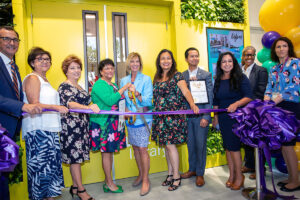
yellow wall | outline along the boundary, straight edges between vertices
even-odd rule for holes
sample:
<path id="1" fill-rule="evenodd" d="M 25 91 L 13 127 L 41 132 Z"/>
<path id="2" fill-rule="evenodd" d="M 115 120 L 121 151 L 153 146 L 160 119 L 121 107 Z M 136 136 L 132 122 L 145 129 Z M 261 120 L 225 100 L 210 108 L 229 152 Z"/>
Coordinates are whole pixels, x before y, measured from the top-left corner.
<path id="1" fill-rule="evenodd" d="M 84 61 L 82 18 L 82 10 L 89 10 L 98 11 L 99 23 L 100 58 L 105 58 L 105 34 L 103 10 L 106 4 L 107 13 L 108 57 L 113 58 L 112 21 L 112 17 L 111 12 L 123 12 L 127 13 L 128 36 L 128 42 L 129 52 L 136 51 L 141 54 L 144 62 L 144 73 L 153 78 L 155 71 L 155 60 L 158 53 L 162 48 L 167 48 L 172 50 L 176 59 L 179 71 L 183 71 L 187 69 L 184 57 L 184 51 L 189 47 L 193 46 L 199 49 L 200 53 L 200 65 L 204 66 L 208 69 L 206 33 L 206 27 L 216 27 L 223 28 L 240 29 L 244 30 L 245 45 L 250 45 L 250 36 L 248 19 L 245 24 L 219 23 L 203 23 L 197 20 L 182 20 L 180 10 L 180 0 L 118 0 L 107 1 L 87 0 L 76 1 L 66 0 L 62 1 L 58 0 L 12 0 L 13 7 L 13 11 L 15 15 L 14 22 L 19 33 L 21 41 L 19 50 L 16 56 L 16 62 L 18 63 L 22 77 L 31 72 L 30 68 L 26 63 L 28 51 L 32 46 L 40 46 L 51 52 L 53 60 L 53 64 L 47 76 L 53 87 L 56 88 L 66 79 L 61 70 L 61 62 L 68 54 L 76 54 Z M 137 170 L 133 156 L 133 149 L 130 147 L 114 155 L 115 167 L 115 178 L 118 179 L 137 175 Z M 82 166 L 83 182 L 88 183 L 103 181 L 104 177 L 103 171 L 101 165 L 101 153 L 90 153 L 91 160 Z M 151 165 L 150 172 L 153 173 L 166 170 L 167 168 L 163 150 L 152 142 L 149 146 L 149 152 L 151 156 Z M 24 152 L 23 162 L 24 176 L 24 182 L 11 186 L 11 199 L 24 199 L 27 194 L 27 181 L 25 156 Z M 182 145 L 178 148 L 180 153 L 181 163 L 180 171 L 186 171 L 188 168 L 188 155 L 186 145 Z M 226 163 L 224 155 L 208 156 L 207 167 L 217 166 Z M 68 166 L 63 166 L 66 187 L 71 185 L 71 179 Z M 80 84 L 84 86 L 85 78 L 84 74 L 80 80 Z M 245 10 L 248 11 L 247 0 Z M 246 12 L 246 20 L 250 16 Z M 31 21 L 31 13 L 33 17 Z M 24 147 L 24 143 L 20 144 Z"/>

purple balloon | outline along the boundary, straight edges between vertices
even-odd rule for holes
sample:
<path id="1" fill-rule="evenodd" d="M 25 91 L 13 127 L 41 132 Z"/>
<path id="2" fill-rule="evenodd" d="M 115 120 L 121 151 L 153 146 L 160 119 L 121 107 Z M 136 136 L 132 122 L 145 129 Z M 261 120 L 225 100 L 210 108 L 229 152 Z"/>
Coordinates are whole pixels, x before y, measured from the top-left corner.
<path id="1" fill-rule="evenodd" d="M 268 31 L 270 32 L 266 32 L 263 36 L 262 39 L 262 43 L 264 47 L 269 48 L 271 48 L 272 45 L 275 40 L 280 37 L 280 34 L 278 32 L 272 31 Z"/>

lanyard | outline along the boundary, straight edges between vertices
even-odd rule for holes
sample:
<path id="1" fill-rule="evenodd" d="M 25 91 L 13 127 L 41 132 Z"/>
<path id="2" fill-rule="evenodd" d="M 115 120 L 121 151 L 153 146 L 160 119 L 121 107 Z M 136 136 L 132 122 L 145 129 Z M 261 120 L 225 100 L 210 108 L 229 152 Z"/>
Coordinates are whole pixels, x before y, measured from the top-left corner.
<path id="1" fill-rule="evenodd" d="M 276 77 L 276 88 L 277 88 L 279 81 L 279 73 L 281 73 L 282 73 L 283 69 L 287 62 L 289 58 L 290 57 L 287 57 L 284 62 L 281 66 L 281 68 L 280 65 L 279 63 L 280 70 L 279 71 L 279 72 L 277 70 Z"/>

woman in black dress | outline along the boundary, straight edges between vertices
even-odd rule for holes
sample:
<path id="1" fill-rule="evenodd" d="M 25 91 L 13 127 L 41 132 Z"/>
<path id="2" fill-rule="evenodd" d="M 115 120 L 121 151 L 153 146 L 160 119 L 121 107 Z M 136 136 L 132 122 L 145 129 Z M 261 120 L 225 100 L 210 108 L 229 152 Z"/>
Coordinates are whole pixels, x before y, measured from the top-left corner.
<path id="1" fill-rule="evenodd" d="M 252 95 L 250 83 L 247 77 L 243 74 L 241 69 L 234 55 L 230 52 L 226 52 L 221 54 L 220 53 L 217 63 L 217 71 L 215 83 L 214 88 L 214 99 L 213 101 L 214 109 L 222 109 L 227 108 L 227 112 L 235 112 L 237 108 L 245 105 L 251 101 Z M 241 145 L 240 140 L 232 131 L 232 125 L 237 122 L 233 119 L 231 119 L 227 113 L 216 113 L 213 122 L 214 128 L 219 123 L 223 140 L 223 145 L 226 151 L 226 156 L 229 169 L 229 178 L 225 185 L 233 190 L 239 190 L 243 185 L 245 176 L 244 178 L 241 171 L 242 161 L 240 149 Z"/>
<path id="2" fill-rule="evenodd" d="M 89 151 L 90 147 L 89 138 L 89 118 L 88 114 L 78 113 L 67 113 L 66 115 L 62 115 L 61 119 L 62 123 L 62 130 L 60 134 L 60 143 L 63 163 L 70 164 L 70 170 L 73 182 L 73 184 L 70 189 L 70 193 L 72 196 L 76 194 L 82 199 L 87 199 L 91 200 L 93 199 L 86 191 L 82 184 L 81 171 L 81 163 L 89 159 Z M 62 63 L 62 69 L 67 78 L 67 80 L 60 85 L 58 90 L 61 104 L 71 109 L 84 109 L 91 110 L 97 113 L 100 110 L 96 104 L 89 105 L 91 102 L 91 96 L 77 83 L 81 75 L 82 67 L 81 59 L 73 55 L 69 55 Z"/>

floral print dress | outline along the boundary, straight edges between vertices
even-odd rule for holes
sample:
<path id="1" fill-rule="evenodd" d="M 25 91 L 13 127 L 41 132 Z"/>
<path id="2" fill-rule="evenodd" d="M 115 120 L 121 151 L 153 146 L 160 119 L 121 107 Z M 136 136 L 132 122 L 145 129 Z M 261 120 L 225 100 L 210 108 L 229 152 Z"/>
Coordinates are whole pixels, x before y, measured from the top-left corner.
<path id="1" fill-rule="evenodd" d="M 187 119 L 185 115 L 153 115 L 152 134 L 152 139 L 161 145 L 174 144 L 180 144 L 186 142 L 187 134 Z M 184 80 L 182 73 L 177 72 L 172 79 L 164 82 L 158 82 L 154 83 L 153 90 L 153 96 L 154 112 L 161 111 L 168 111 L 185 110 L 187 109 L 186 100 L 177 84 L 179 81 Z"/>
<path id="2" fill-rule="evenodd" d="M 126 148 L 125 123 L 124 125 L 125 122 L 121 125 L 122 129 L 119 129 L 119 123 L 123 123 L 119 121 L 119 116 L 117 115 L 108 115 L 102 120 L 106 120 L 106 121 L 103 126 L 99 124 L 92 121 L 90 123 L 90 133 L 91 149 L 92 151 L 96 151 L 100 150 L 102 152 L 116 152 L 120 151 L 120 149 Z M 122 95 L 120 99 L 117 102 L 117 103 L 111 106 L 111 110 L 115 110 L 117 111 L 119 110 L 118 106 L 120 101 L 124 101 L 124 106 L 125 104 L 125 97 Z M 116 93 L 118 92 L 118 89 L 116 85 L 112 85 L 108 87 L 113 87 L 113 92 Z M 103 89 L 102 91 L 98 91 L 99 93 L 103 92 Z M 100 108 L 99 104 L 97 104 Z"/>
<path id="3" fill-rule="evenodd" d="M 90 146 L 89 137 L 89 115 L 81 113 L 74 113 L 70 112 L 61 116 L 62 128 L 60 135 L 60 144 L 62 155 L 62 159 L 63 163 L 69 164 L 82 163 L 87 160 L 89 160 L 89 150 Z M 83 105 L 89 105 L 91 101 L 91 97 L 85 90 L 81 90 L 67 83 L 62 83 L 58 89 L 61 105 L 68 107 L 68 102 L 76 102 Z"/>

